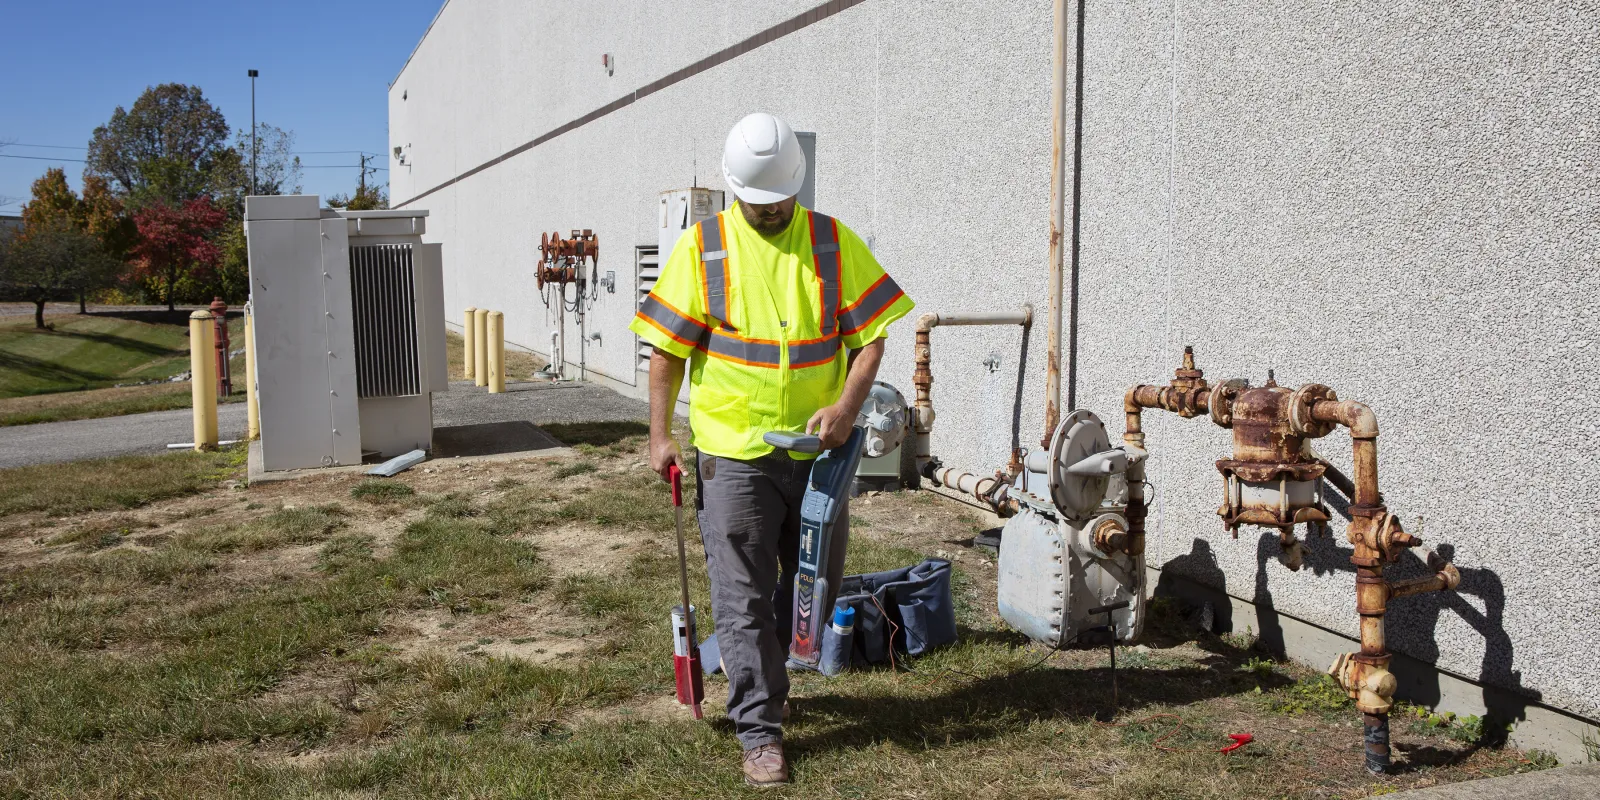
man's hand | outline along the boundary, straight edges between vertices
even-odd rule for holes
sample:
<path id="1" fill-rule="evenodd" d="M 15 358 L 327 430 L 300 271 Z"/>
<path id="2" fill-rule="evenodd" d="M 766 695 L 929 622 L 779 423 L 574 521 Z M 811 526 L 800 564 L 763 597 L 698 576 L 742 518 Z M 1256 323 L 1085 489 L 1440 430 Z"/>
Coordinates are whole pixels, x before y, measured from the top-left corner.
<path id="1" fill-rule="evenodd" d="M 845 408 L 842 402 L 820 408 L 808 422 L 805 429 L 806 433 L 820 435 L 822 449 L 831 449 L 843 444 L 849 436 L 858 412 Z"/>
<path id="2" fill-rule="evenodd" d="M 662 477 L 664 481 L 670 482 L 670 467 L 675 464 L 682 470 L 682 457 L 677 443 L 670 438 L 664 437 L 659 439 L 652 437 L 649 449 L 649 460 L 650 468 Z"/>

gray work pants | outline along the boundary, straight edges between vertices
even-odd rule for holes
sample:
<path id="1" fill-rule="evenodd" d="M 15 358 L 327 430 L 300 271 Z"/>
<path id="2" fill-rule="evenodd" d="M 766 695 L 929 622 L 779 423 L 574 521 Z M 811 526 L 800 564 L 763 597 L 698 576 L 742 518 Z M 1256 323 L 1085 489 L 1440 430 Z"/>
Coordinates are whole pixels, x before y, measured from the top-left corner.
<path id="1" fill-rule="evenodd" d="M 744 461 L 703 455 L 698 456 L 698 516 L 711 584 L 712 611 L 723 665 L 729 684 L 728 716 L 744 749 L 781 741 L 782 706 L 788 695 L 789 681 L 785 666 L 792 633 L 793 594 L 801 525 L 800 509 L 812 462 L 795 460 L 781 451 L 754 460 Z M 843 575 L 848 533 L 848 507 L 843 506 L 833 530 L 826 573 L 830 593 L 817 608 L 821 622 L 831 621 L 831 608 Z"/>

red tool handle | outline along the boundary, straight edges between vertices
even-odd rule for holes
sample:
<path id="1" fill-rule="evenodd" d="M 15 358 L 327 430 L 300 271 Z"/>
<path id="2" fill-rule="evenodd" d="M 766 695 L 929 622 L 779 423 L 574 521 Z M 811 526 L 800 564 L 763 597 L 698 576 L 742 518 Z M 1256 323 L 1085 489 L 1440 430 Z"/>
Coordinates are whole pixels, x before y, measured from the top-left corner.
<path id="1" fill-rule="evenodd" d="M 682 506 L 682 471 L 676 463 L 669 465 L 668 471 L 672 492 L 672 501 L 674 506 Z"/>
<path id="2" fill-rule="evenodd" d="M 1220 753 L 1228 753 L 1239 749 L 1253 741 L 1253 736 L 1248 733 L 1242 733 L 1238 734 L 1227 734 L 1234 743 L 1219 750 Z"/>

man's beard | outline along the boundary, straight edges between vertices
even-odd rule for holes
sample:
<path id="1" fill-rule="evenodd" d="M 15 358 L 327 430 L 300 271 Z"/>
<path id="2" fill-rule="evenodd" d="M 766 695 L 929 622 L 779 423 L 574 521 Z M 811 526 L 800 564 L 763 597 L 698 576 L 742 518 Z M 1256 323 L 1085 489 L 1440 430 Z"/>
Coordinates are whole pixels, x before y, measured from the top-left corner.
<path id="1" fill-rule="evenodd" d="M 787 219 L 781 216 L 770 217 L 758 215 L 752 226 L 759 234 L 766 236 L 772 236 L 783 232 L 788 226 L 791 219 Z"/>

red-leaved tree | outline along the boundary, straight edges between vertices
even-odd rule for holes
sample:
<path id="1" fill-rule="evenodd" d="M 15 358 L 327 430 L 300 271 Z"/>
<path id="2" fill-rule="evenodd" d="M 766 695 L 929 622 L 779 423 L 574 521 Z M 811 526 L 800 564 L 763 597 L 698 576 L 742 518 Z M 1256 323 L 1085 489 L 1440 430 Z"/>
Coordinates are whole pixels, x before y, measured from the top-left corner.
<path id="1" fill-rule="evenodd" d="M 176 207 L 160 203 L 154 203 L 138 210 L 135 215 L 138 237 L 131 250 L 132 264 L 141 276 L 154 280 L 161 286 L 169 310 L 174 310 L 174 295 L 177 282 L 186 276 L 203 281 L 209 279 L 219 263 L 222 254 L 214 239 L 215 234 L 229 220 L 226 211 L 208 197 L 201 196 Z"/>

